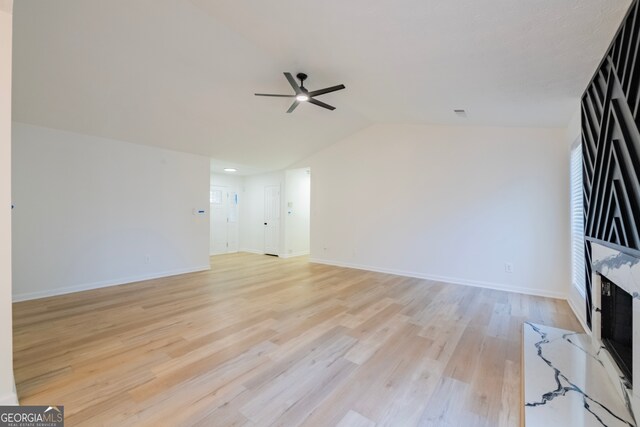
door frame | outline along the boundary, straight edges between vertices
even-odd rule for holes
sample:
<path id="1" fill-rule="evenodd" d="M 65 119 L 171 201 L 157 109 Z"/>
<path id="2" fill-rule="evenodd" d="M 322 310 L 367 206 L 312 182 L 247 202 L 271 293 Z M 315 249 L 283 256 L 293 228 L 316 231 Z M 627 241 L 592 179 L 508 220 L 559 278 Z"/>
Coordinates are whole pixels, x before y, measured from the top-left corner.
<path id="1" fill-rule="evenodd" d="M 281 226 L 282 228 L 281 221 L 282 216 L 281 209 L 281 185 L 264 185 L 264 213 L 263 217 L 264 223 L 264 228 L 263 251 L 266 255 L 280 256 Z M 268 189 L 277 189 L 277 200 L 274 206 L 275 206 L 277 212 L 277 216 L 275 220 L 269 219 L 267 217 L 268 209 L 267 205 L 268 201 L 267 196 Z M 275 235 L 275 244 L 271 247 L 267 244 L 268 234 L 268 228 L 276 226 Z M 267 224 L 271 221 L 271 225 Z"/>

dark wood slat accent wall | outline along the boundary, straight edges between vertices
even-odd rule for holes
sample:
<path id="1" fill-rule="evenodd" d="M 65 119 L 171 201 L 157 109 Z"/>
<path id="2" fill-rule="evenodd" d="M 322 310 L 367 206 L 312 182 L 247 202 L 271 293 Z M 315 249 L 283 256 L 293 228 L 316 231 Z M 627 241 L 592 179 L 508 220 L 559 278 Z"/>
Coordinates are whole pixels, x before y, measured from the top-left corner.
<path id="1" fill-rule="evenodd" d="M 640 130 L 640 60 L 638 56 L 640 49 L 640 21 L 638 0 L 635 0 L 592 80 L 583 95 L 581 108 L 582 128 L 583 175 L 585 234 L 585 252 L 587 323 L 591 328 L 592 285 L 591 274 L 591 243 L 595 242 L 612 247 L 640 258 Z"/>

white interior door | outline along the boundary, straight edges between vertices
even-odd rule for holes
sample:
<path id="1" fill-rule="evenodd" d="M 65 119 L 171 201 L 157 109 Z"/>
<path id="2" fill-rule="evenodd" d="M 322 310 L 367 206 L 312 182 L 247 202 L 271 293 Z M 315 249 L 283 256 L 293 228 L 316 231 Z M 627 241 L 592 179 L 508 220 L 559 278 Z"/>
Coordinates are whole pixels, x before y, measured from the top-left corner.
<path id="1" fill-rule="evenodd" d="M 227 218 L 228 202 L 227 191 L 226 187 L 216 186 L 211 186 L 210 209 L 210 219 L 211 223 L 210 232 L 210 255 L 227 253 L 228 235 Z"/>
<path id="2" fill-rule="evenodd" d="M 239 206 L 238 193 L 235 188 L 231 187 L 217 186 L 211 186 L 210 215 L 210 254 L 214 255 L 239 251 Z"/>
<path id="3" fill-rule="evenodd" d="M 280 207 L 280 186 L 265 186 L 265 215 L 264 219 L 265 235 L 265 254 L 274 255 L 279 255 L 279 245 Z"/>
<path id="4" fill-rule="evenodd" d="M 239 213 L 239 207 L 238 192 L 234 190 L 228 190 L 228 207 L 227 240 L 228 245 L 227 248 L 227 252 L 238 252 L 239 248 L 239 229 L 238 225 Z"/>

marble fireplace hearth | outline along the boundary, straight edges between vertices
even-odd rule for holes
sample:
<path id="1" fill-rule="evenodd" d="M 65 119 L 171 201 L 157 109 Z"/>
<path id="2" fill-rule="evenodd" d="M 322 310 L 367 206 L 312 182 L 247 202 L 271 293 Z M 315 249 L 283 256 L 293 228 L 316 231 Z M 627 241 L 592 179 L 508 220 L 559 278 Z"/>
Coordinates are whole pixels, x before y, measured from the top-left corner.
<path id="1" fill-rule="evenodd" d="M 636 389 L 640 384 L 640 342 L 640 259 L 613 248 L 596 243 L 592 243 L 592 296 L 593 304 L 591 316 L 592 320 L 592 347 L 599 351 L 601 360 L 612 382 L 617 385 L 620 394 L 627 404 L 629 408 L 636 416 L 640 415 L 640 392 L 634 392 L 631 382 L 636 385 Z M 632 296 L 632 363 L 633 379 L 627 379 L 624 375 L 608 349 L 603 346 L 602 337 L 602 275 Z"/>
<path id="2" fill-rule="evenodd" d="M 523 324 L 523 358 L 524 424 L 528 426 L 637 426 L 636 417 L 640 415 L 640 345 L 640 259 L 611 247 L 592 242 L 592 330 L 590 335 L 529 323 Z M 602 276 L 631 295 L 632 331 L 631 378 L 626 378 L 613 357 L 602 341 Z M 630 296 L 626 296 L 627 311 Z M 622 318 L 628 319 L 626 312 Z M 634 383 L 638 391 L 634 393 Z"/>
<path id="3" fill-rule="evenodd" d="M 523 424 L 527 427 L 547 427 L 636 426 L 635 420 L 617 386 L 611 379 L 600 357 L 602 352 L 593 350 L 591 337 L 586 334 L 526 322 L 523 326 L 523 386 L 524 396 Z"/>

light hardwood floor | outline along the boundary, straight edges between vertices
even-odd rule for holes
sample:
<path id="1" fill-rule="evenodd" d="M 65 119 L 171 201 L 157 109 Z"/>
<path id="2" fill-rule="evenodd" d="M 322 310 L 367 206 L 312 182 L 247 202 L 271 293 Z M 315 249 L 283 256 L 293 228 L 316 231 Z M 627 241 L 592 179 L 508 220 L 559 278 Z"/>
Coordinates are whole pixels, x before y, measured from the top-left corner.
<path id="1" fill-rule="evenodd" d="M 581 331 L 579 324 L 564 301 L 308 263 L 306 258 L 283 259 L 250 254 L 238 254 L 213 257 L 210 271 L 14 304 L 14 362 L 18 393 L 22 404 L 64 404 L 67 425 L 225 426 L 229 425 L 390 426 L 512 426 L 519 425 L 521 324 L 525 320 Z"/>

